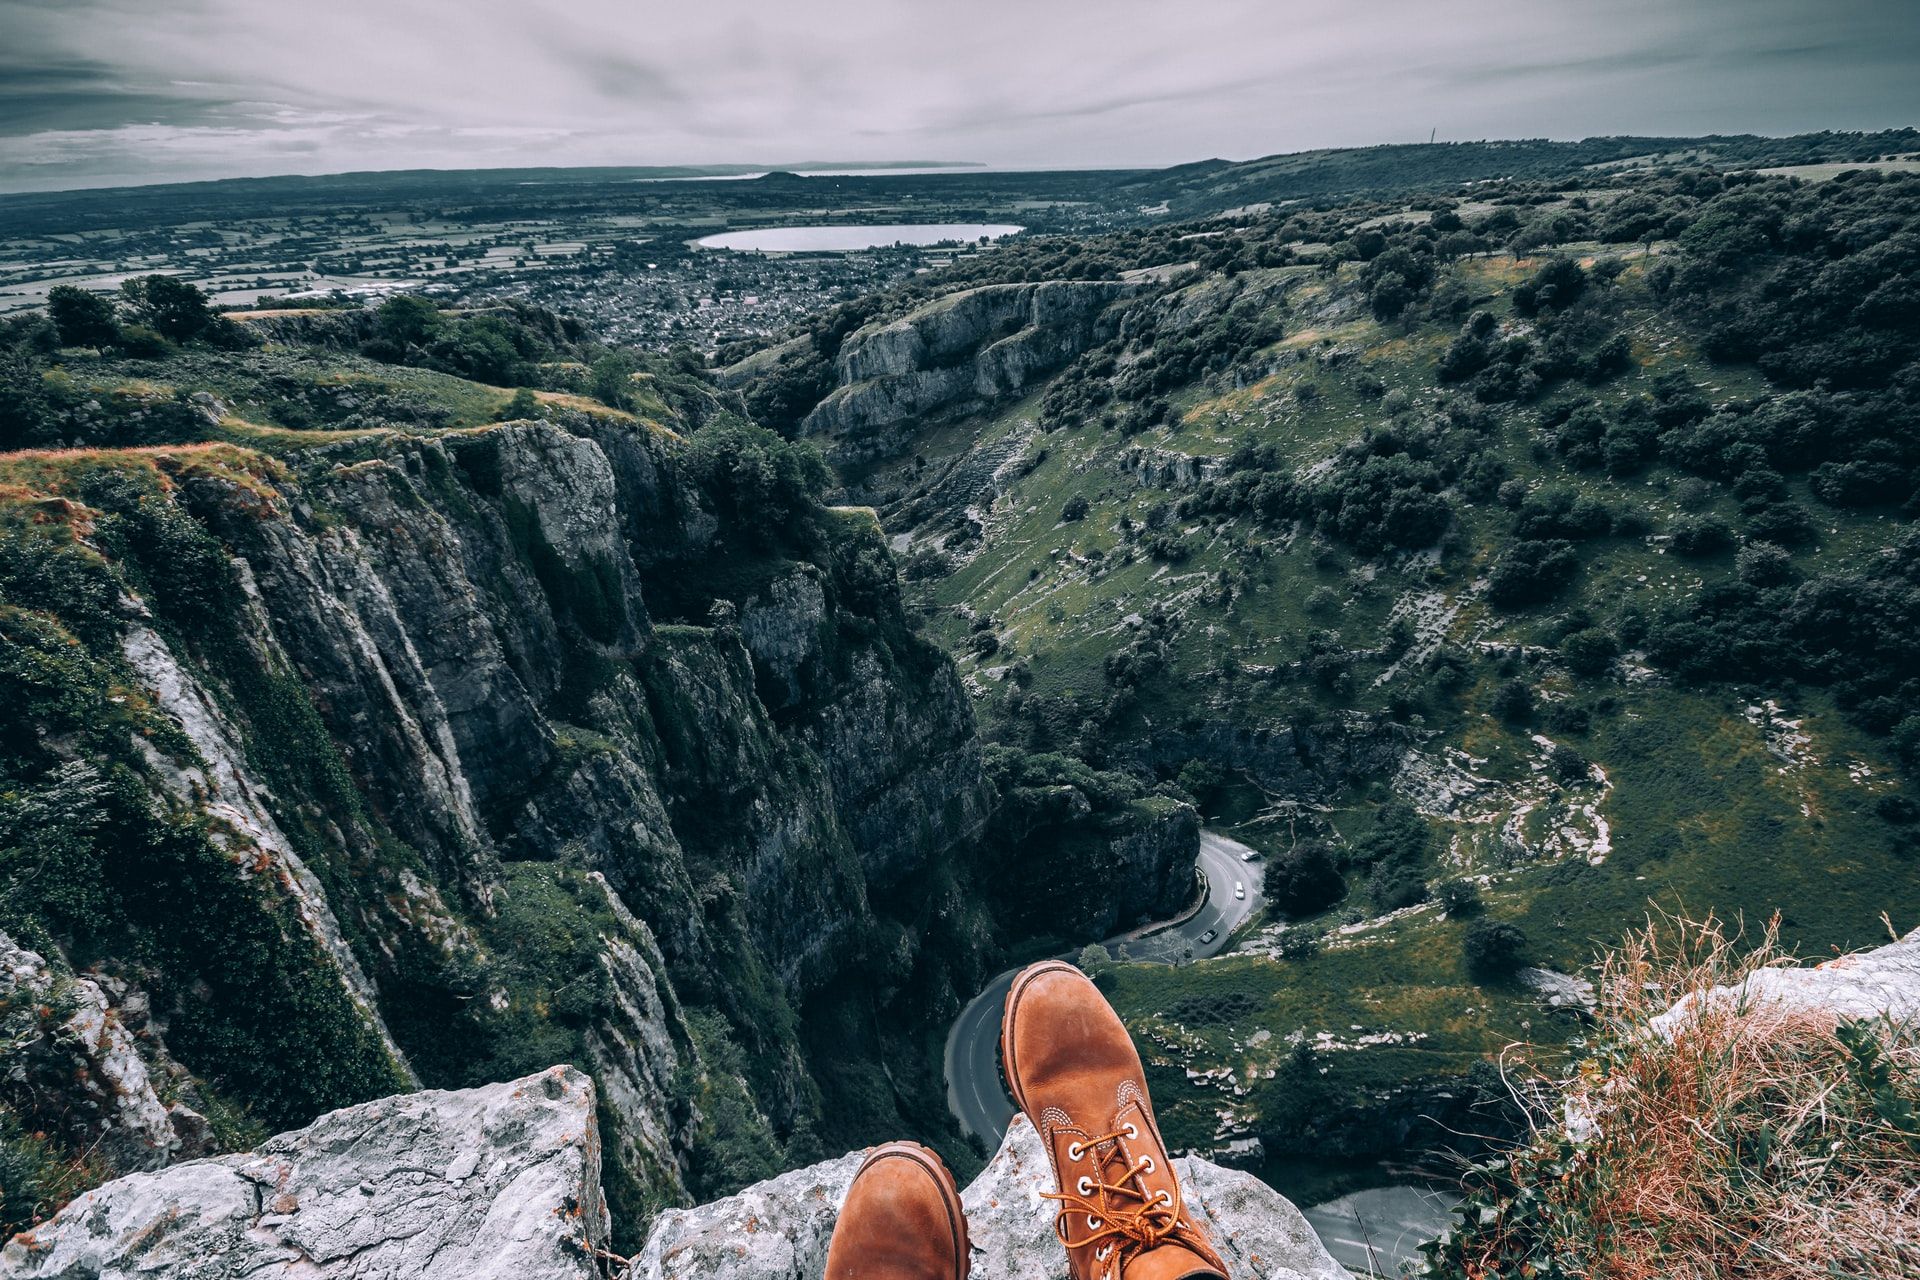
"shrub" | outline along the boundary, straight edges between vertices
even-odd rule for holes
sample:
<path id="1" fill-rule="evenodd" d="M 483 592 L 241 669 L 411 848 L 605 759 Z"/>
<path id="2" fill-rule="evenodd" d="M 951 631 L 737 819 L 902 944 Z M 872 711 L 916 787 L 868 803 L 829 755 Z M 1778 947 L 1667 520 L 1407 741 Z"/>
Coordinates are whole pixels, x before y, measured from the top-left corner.
<path id="1" fill-rule="evenodd" d="M 1741 548 L 1735 558 L 1736 572 L 1741 581 L 1756 587 L 1768 587 L 1781 585 L 1791 580 L 1793 573 L 1790 553 L 1778 545 L 1762 541 L 1754 541 Z"/>
<path id="2" fill-rule="evenodd" d="M 1533 714 L 1536 703 L 1532 688 L 1522 680 L 1514 679 L 1504 683 L 1495 691 L 1489 707 L 1495 716 L 1504 721 L 1517 722 L 1526 720 Z"/>
<path id="3" fill-rule="evenodd" d="M 1462 879 L 1450 879 L 1438 886 L 1435 896 L 1449 919 L 1459 919 L 1478 914 L 1483 905 L 1481 891 L 1474 882 Z"/>
<path id="4" fill-rule="evenodd" d="M 1519 926 L 1504 921 L 1478 920 L 1468 927 L 1463 939 L 1463 953 L 1470 972 L 1480 980 L 1496 980 L 1511 977 L 1522 966 L 1528 945 L 1527 936 Z"/>
<path id="5" fill-rule="evenodd" d="M 119 328 L 111 301 L 105 297 L 73 286 L 57 285 L 50 289 L 47 300 L 48 315 L 57 329 L 61 346 L 105 348 L 113 345 L 119 338 Z"/>
<path id="6" fill-rule="evenodd" d="M 1417 867 L 1384 863 L 1376 867 L 1368 882 L 1368 896 L 1377 911 L 1385 913 L 1416 905 L 1427 900 L 1429 892 L 1422 875 Z"/>
<path id="7" fill-rule="evenodd" d="M 1609 668 L 1618 651 L 1618 647 L 1613 637 L 1605 631 L 1595 627 L 1573 632 L 1562 639 L 1559 646 L 1560 656 L 1569 669 L 1580 675 L 1598 675 Z"/>
<path id="8" fill-rule="evenodd" d="M 1548 767 L 1561 782 L 1570 783 L 1586 780 L 1590 776 L 1591 764 L 1581 753 L 1564 744 L 1556 744 L 1548 752 Z"/>
<path id="9" fill-rule="evenodd" d="M 1346 886 L 1331 847 L 1323 840 L 1306 840 L 1270 858 L 1264 871 L 1263 886 L 1267 899 L 1287 914 L 1296 917 L 1314 914 L 1332 905 L 1345 895 Z"/>
<path id="10" fill-rule="evenodd" d="M 1578 570 L 1578 563 L 1570 543 L 1559 539 L 1539 541 L 1523 541 L 1512 544 L 1499 557 L 1489 574 L 1488 597 L 1498 604 L 1511 607 L 1537 603 L 1553 598 L 1572 581 Z"/>
<path id="11" fill-rule="evenodd" d="M 1677 520 L 1671 534 L 1672 547 L 1679 554 L 1692 557 L 1713 555 L 1726 550 L 1734 542 L 1734 531 L 1726 521 L 1714 515 Z"/>
<path id="12" fill-rule="evenodd" d="M 1089 501 L 1083 496 L 1077 495 L 1068 500 L 1062 510 L 1060 518 L 1063 522 L 1078 522 L 1085 518 L 1089 510 Z"/>

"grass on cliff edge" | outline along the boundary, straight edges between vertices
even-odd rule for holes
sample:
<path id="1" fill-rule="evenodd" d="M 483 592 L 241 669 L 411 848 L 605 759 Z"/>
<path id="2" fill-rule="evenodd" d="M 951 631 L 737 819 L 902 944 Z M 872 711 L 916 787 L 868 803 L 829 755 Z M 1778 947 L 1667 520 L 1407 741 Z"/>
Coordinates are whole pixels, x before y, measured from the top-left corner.
<path id="1" fill-rule="evenodd" d="M 1562 1080 L 1547 1083 L 1531 1136 L 1511 1153 L 1482 1167 L 1458 1229 L 1433 1245 L 1429 1274 L 1460 1280 L 1486 1276 L 1589 1277 L 1605 1280 L 1896 1276 L 1920 1274 L 1920 1031 L 1909 1023 L 1837 1021 L 1831 1013 L 1761 999 L 1694 999 L 1681 1019 L 1656 1035 L 1650 1021 L 1683 997 L 1742 982 L 1760 968 L 1780 962 L 1775 924 L 1748 951 L 1711 918 L 1699 924 L 1667 918 L 1630 937 L 1604 964 L 1598 1034 Z"/>

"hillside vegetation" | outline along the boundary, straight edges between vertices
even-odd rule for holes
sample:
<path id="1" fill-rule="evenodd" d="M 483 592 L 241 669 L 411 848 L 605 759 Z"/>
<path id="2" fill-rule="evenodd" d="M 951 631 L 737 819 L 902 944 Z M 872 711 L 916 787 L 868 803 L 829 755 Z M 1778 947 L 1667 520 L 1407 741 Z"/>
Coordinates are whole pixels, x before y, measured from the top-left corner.
<path id="1" fill-rule="evenodd" d="M 990 738 L 1179 786 L 1264 852 L 1271 907 L 1230 956 L 1176 970 L 1120 965 L 1105 981 L 1153 1052 L 1160 1108 L 1180 1146 L 1258 1135 L 1269 1153 L 1367 1154 L 1497 1124 L 1470 1109 L 1498 1091 L 1461 1086 L 1472 1065 L 1518 1040 L 1550 1057 L 1578 1027 L 1577 1003 L 1528 968 L 1575 972 L 1654 908 L 1782 920 L 1782 941 L 1805 955 L 1872 942 L 1883 910 L 1907 927 L 1919 885 L 1920 623 L 1920 180 L 1897 162 L 1820 180 L 1669 164 L 1550 182 L 1489 182 L 1406 201 L 1306 204 L 1221 221 L 1009 245 L 945 287 L 1052 278 L 1145 280 L 1152 287 L 1112 305 L 1094 342 L 1041 386 L 925 420 L 898 454 L 842 471 L 848 493 L 879 507 L 932 633 L 957 653 Z M 905 315 L 944 287 L 937 277 L 862 303 L 814 368 L 832 384 L 831 351 Z"/>

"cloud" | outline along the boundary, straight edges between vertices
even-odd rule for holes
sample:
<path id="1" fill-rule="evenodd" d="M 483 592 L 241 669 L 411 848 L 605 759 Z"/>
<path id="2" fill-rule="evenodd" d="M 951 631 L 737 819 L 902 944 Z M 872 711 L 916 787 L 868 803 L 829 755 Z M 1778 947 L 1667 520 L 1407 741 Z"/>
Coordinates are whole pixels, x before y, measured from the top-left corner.
<path id="1" fill-rule="evenodd" d="M 1138 165 L 1414 138 L 1605 134 L 1768 131 L 1912 124 L 1920 69 L 1920 5 L 1900 0 L 1532 0 L 1373 0 L 1363 7 L 1290 0 L 975 0 L 964 7 L 924 0 L 582 0 L 537 6 L 522 0 L 65 0 L 0 0 L 0 187 L 389 167 L 945 158 L 1015 165 Z"/>

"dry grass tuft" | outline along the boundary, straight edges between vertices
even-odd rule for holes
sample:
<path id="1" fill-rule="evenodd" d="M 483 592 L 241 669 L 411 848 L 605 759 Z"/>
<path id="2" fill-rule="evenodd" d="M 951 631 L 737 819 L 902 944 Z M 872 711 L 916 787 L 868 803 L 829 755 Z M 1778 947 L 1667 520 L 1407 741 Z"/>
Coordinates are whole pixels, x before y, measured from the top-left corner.
<path id="1" fill-rule="evenodd" d="M 1603 965 L 1599 1031 L 1559 1090 L 1559 1114 L 1542 1117 L 1524 1145 L 1480 1171 L 1486 1180 L 1466 1205 L 1464 1225 L 1434 1248 L 1432 1274 L 1468 1277 L 1590 1277 L 1600 1280 L 1780 1280 L 1807 1278 L 1920 1276 L 1920 1027 L 1837 1022 L 1833 1016 L 1738 994 L 1700 998 L 1715 986 L 1736 989 L 1761 967 L 1783 963 L 1773 921 L 1754 945 L 1710 918 L 1700 922 L 1665 919 L 1630 937 Z M 1653 1029 L 1654 1018 L 1689 996 L 1683 1014 Z"/>

